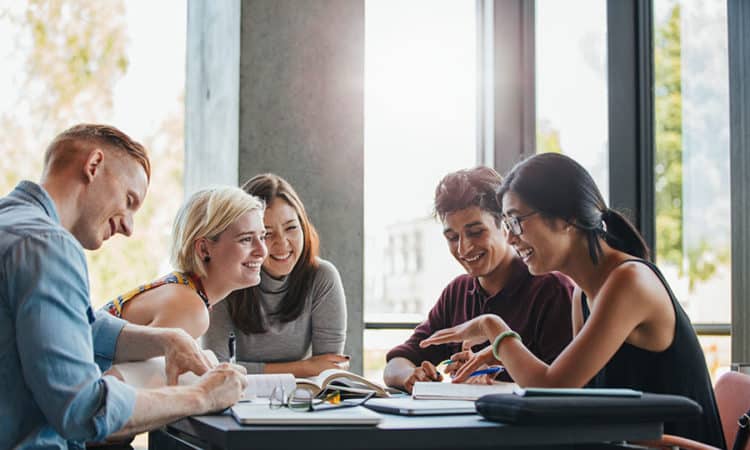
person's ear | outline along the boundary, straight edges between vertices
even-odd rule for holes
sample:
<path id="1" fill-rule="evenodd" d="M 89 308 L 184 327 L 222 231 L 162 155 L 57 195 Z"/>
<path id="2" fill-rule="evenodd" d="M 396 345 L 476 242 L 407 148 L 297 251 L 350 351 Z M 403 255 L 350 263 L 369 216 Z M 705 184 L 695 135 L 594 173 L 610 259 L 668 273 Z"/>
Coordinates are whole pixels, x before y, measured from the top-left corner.
<path id="1" fill-rule="evenodd" d="M 569 233 L 576 229 L 575 226 L 575 220 L 573 219 L 569 220 L 557 219 L 558 224 L 563 232 Z"/>
<path id="2" fill-rule="evenodd" d="M 194 250 L 198 256 L 201 261 L 206 262 L 210 262 L 210 254 L 208 248 L 208 239 L 204 237 L 196 239 L 194 246 Z"/>
<path id="3" fill-rule="evenodd" d="M 94 177 L 101 171 L 102 165 L 104 158 L 104 152 L 99 148 L 95 148 L 91 150 L 85 160 L 84 167 L 84 176 L 85 180 L 89 183 L 93 181 Z"/>

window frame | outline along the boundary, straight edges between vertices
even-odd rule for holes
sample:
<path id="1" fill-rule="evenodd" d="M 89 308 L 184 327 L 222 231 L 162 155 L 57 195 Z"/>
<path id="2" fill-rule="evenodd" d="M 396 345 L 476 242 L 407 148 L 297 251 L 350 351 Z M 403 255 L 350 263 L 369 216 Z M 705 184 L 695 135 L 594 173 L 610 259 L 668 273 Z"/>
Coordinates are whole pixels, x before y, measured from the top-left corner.
<path id="1" fill-rule="evenodd" d="M 654 134 L 653 0 L 607 0 L 607 17 L 610 203 L 613 207 L 629 212 L 650 248 L 655 249 Z M 535 153 L 535 109 L 535 1 L 515 0 L 476 0 L 478 30 L 477 37 L 478 65 L 477 95 L 478 103 L 477 163 L 492 166 L 501 173 L 505 173 L 518 161 Z M 732 247 L 732 323 L 692 323 L 698 335 L 732 336 L 732 362 L 750 362 L 750 308 L 745 297 L 750 287 L 750 247 L 743 244 L 750 230 L 750 187 L 750 154 L 742 150 L 750 145 L 750 94 L 750 52 L 740 44 L 750 37 L 750 7 L 741 0 L 728 0 L 729 34 L 730 92 Z M 397 323 L 365 322 L 365 329 L 403 329 L 416 327 L 417 323 L 403 322 Z"/>

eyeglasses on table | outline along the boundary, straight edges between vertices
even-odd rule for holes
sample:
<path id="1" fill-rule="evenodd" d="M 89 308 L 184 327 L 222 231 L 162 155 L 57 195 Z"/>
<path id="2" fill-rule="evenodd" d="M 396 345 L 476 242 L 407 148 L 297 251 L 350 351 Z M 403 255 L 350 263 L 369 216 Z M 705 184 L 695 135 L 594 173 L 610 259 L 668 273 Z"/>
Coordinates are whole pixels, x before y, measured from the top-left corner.
<path id="1" fill-rule="evenodd" d="M 334 391 L 326 394 L 321 398 L 314 396 L 310 390 L 302 388 L 295 388 L 289 395 L 282 386 L 278 386 L 273 389 L 269 398 L 269 408 L 274 409 L 285 407 L 295 411 L 304 412 L 311 412 L 353 407 L 364 405 L 366 401 L 373 397 L 375 393 L 370 391 L 365 397 L 352 401 L 342 401 L 340 391 Z"/>

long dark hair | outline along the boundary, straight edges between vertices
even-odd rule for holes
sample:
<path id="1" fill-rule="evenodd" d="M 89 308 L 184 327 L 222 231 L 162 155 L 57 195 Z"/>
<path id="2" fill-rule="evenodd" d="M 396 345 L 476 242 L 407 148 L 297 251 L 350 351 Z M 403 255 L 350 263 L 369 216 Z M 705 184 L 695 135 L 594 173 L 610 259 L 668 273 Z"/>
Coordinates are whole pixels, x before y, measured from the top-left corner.
<path id="1" fill-rule="evenodd" d="M 640 234 L 628 219 L 618 211 L 608 208 L 599 190 L 589 173 L 573 159 L 564 155 L 555 153 L 545 153 L 535 155 L 515 165 L 505 178 L 497 193 L 498 204 L 502 204 L 502 197 L 509 191 L 519 196 L 521 200 L 546 218 L 560 218 L 571 224 L 583 232 L 587 239 L 589 254 L 594 264 L 598 264 L 602 254 L 599 238 L 603 238 L 608 245 L 616 249 L 639 258 L 650 260 L 650 253 L 648 247 Z"/>
<path id="2" fill-rule="evenodd" d="M 263 200 L 268 207 L 275 198 L 285 202 L 296 211 L 304 237 L 303 250 L 289 277 L 289 288 L 281 302 L 278 310 L 273 312 L 264 312 L 260 300 L 260 286 L 255 286 L 235 291 L 226 298 L 229 314 L 235 327 L 246 334 L 266 332 L 268 328 L 266 316 L 271 313 L 282 322 L 294 321 L 303 311 L 306 297 L 311 287 L 314 276 L 319 264 L 316 258 L 319 253 L 319 237 L 308 216 L 298 194 L 286 180 L 276 174 L 266 173 L 252 177 L 242 187 L 246 192 Z"/>

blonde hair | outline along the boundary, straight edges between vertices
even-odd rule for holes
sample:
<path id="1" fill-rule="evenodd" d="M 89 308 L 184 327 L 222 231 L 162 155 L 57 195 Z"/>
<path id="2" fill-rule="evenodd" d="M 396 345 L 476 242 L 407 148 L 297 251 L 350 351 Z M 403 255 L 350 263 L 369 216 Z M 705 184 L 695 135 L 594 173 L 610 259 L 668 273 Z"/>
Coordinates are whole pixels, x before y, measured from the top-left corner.
<path id="1" fill-rule="evenodd" d="M 226 186 L 209 188 L 197 191 L 188 199 L 178 212 L 173 226 L 171 256 L 171 263 L 177 270 L 194 273 L 202 277 L 206 276 L 205 264 L 195 250 L 195 243 L 197 239 L 204 237 L 215 242 L 224 230 L 242 215 L 253 210 L 259 210 L 262 214 L 266 206 L 262 201 L 239 188 Z"/>

